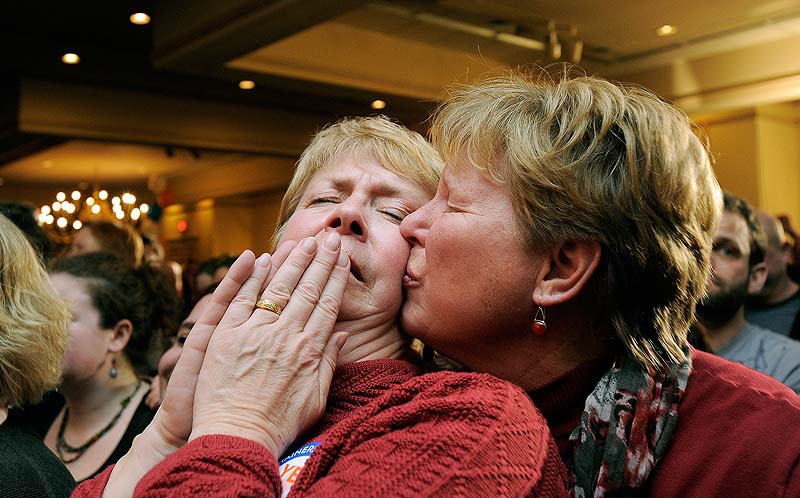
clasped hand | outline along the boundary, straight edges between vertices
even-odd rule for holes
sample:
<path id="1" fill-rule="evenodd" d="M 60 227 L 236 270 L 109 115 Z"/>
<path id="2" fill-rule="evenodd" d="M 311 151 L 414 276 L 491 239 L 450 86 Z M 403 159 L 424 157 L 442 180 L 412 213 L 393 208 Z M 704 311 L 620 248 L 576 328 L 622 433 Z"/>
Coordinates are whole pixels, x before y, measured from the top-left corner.
<path id="1" fill-rule="evenodd" d="M 313 425 L 323 413 L 338 354 L 346 335 L 332 333 L 349 275 L 349 260 L 340 248 L 339 234 L 331 233 L 293 243 L 282 244 L 273 257 L 266 253 L 257 259 L 248 250 L 239 257 L 215 292 L 212 301 L 188 336 L 181 356 L 171 377 L 164 401 L 152 426 L 165 448 L 178 447 L 186 441 L 208 434 L 225 434 L 243 437 L 262 443 L 278 458 L 298 436 Z M 272 300 L 283 308 L 282 314 L 254 307 L 259 298 Z"/>

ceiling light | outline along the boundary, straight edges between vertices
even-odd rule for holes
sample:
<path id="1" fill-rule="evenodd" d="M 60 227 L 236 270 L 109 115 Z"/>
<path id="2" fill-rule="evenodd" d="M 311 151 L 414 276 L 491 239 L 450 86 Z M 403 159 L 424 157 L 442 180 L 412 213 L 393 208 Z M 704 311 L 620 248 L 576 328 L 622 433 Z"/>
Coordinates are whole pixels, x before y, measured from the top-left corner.
<path id="1" fill-rule="evenodd" d="M 72 65 L 80 62 L 80 58 L 77 54 L 73 53 L 69 52 L 71 53 L 66 53 L 62 55 L 61 59 L 63 63 Z"/>
<path id="2" fill-rule="evenodd" d="M 136 25 L 145 25 L 149 23 L 151 19 L 149 15 L 143 12 L 138 12 L 130 15 L 130 22 Z"/>
<path id="3" fill-rule="evenodd" d="M 656 35 L 664 37 L 673 35 L 677 32 L 677 28 L 674 26 L 669 24 L 665 24 L 656 29 Z"/>
<path id="4" fill-rule="evenodd" d="M 57 201 L 62 202 L 64 202 L 66 199 L 66 194 L 63 192 L 58 192 L 56 195 L 56 197 Z"/>
<path id="5" fill-rule="evenodd" d="M 251 80 L 243 80 L 238 83 L 240 89 L 246 90 L 250 90 L 254 88 L 255 86 L 255 82 Z"/>
<path id="6" fill-rule="evenodd" d="M 68 223 L 67 219 L 63 217 L 59 217 L 56 222 L 58 227 L 60 228 L 64 228 L 66 227 Z"/>
<path id="7" fill-rule="evenodd" d="M 94 204 L 91 208 L 91 212 L 94 214 L 99 214 L 101 210 L 101 209 L 100 205 L 96 204 Z"/>
<path id="8" fill-rule="evenodd" d="M 372 109 L 379 110 L 383 109 L 387 106 L 386 105 L 385 101 L 379 99 L 375 99 L 377 100 L 372 101 L 370 105 Z"/>
<path id="9" fill-rule="evenodd" d="M 106 200 L 108 197 L 108 192 L 105 190 L 100 190 L 98 194 L 99 199 L 102 200 Z"/>
<path id="10" fill-rule="evenodd" d="M 81 197 L 81 192 L 76 190 L 71 193 L 71 198 L 76 201 L 80 199 Z"/>
<path id="11" fill-rule="evenodd" d="M 73 229 L 76 230 L 80 230 L 82 227 L 82 222 L 79 220 L 74 220 L 72 224 Z"/>

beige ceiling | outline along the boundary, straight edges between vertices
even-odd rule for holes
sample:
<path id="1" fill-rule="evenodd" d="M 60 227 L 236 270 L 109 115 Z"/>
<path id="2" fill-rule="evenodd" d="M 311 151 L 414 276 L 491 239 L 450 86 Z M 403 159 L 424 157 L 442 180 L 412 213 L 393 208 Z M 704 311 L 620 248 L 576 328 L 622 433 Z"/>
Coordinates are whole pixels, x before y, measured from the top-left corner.
<path id="1" fill-rule="evenodd" d="M 361 90 L 392 105 L 392 95 L 426 103 L 440 99 L 452 82 L 469 80 L 499 66 L 547 62 L 541 49 L 549 19 L 554 21 L 566 50 L 570 27 L 577 27 L 578 38 L 585 43 L 582 66 L 589 72 L 642 83 L 684 107 L 688 112 L 705 117 L 763 104 L 800 100 L 800 0 L 679 0 L 665 1 L 643 0 L 451 0 L 372 2 L 350 2 L 361 5 L 326 20 L 309 22 L 294 30 L 275 27 L 314 10 L 302 2 L 250 2 L 231 0 L 231 5 L 198 0 L 208 11 L 258 3 L 263 17 L 245 12 L 237 18 L 199 19 L 201 30 L 177 17 L 165 32 L 174 32 L 179 42 L 156 48 L 156 65 L 218 79 L 233 78 L 285 76 L 298 91 L 319 92 L 319 83 Z M 203 106 L 191 100 L 169 109 L 160 96 L 144 107 L 144 97 L 110 89 L 102 100 L 94 88 L 80 104 L 60 96 L 62 105 L 45 104 L 27 132 L 59 135 L 69 141 L 2 166 L 0 174 L 7 188 L 15 183 L 142 182 L 155 173 L 187 183 L 195 171 L 236 171 L 237 165 L 246 164 L 251 174 L 263 169 L 283 182 L 295 157 L 317 124 L 312 115 L 301 118 L 296 111 L 256 108 L 220 102 Z M 125 140 L 140 143 L 183 143 L 193 146 L 273 154 L 262 169 L 250 154 L 202 150 L 197 159 L 184 147 L 177 147 L 170 158 L 163 146 L 114 143 Z M 241 40 L 273 28 L 273 42 L 243 49 Z M 672 37 L 658 37 L 654 30 L 667 22 L 679 28 Z M 526 48 L 502 41 L 500 35 L 511 35 L 535 48 Z M 268 9 L 282 6 L 291 11 L 286 18 L 273 16 Z M 30 100 L 43 103 L 54 91 L 48 87 Z M 229 33 L 240 33 L 236 43 L 223 44 Z M 114 98 L 126 104 L 122 107 L 104 106 Z M 275 188 L 265 176 L 261 181 L 264 188 Z M 88 116 L 77 126 L 72 119 L 82 115 Z M 226 187 L 228 194 L 241 186 Z M 59 119 L 53 118 L 54 110 L 60 110 Z"/>
<path id="2" fill-rule="evenodd" d="M 229 68 L 256 73 L 270 74 L 373 91 L 378 98 L 385 94 L 395 94 L 425 100 L 441 99 L 446 87 L 455 81 L 468 81 L 496 67 L 548 62 L 541 49 L 549 20 L 554 20 L 564 53 L 569 54 L 570 28 L 574 26 L 585 45 L 582 65 L 589 71 L 606 75 L 625 75 L 713 56 L 777 40 L 795 40 L 788 44 L 795 46 L 800 37 L 800 0 L 759 1 L 755 0 L 721 0 L 711 1 L 681 0 L 666 2 L 628 0 L 611 2 L 595 0 L 517 0 L 440 0 L 435 2 L 372 2 L 265 46 L 228 62 Z M 534 46 L 530 48 L 500 41 L 501 34 L 517 36 Z M 668 23 L 677 27 L 677 34 L 659 38 L 655 28 Z M 751 71 L 762 79 L 757 67 L 733 65 L 744 80 Z M 784 66 L 786 72 L 796 68 Z"/>
<path id="3" fill-rule="evenodd" d="M 72 140 L 40 152 L 36 153 L 8 164 L 1 170 L 5 182 L 14 181 L 29 183 L 47 182 L 68 183 L 86 182 L 90 184 L 97 182 L 121 183 L 126 182 L 139 183 L 144 182 L 152 175 L 160 175 L 170 177 L 184 174 L 195 168 L 223 167 L 242 158 L 242 154 L 207 151 L 198 151 L 199 157 L 195 157 L 189 149 L 179 148 L 172 149 L 172 158 L 168 155 L 165 147 L 82 140 Z"/>

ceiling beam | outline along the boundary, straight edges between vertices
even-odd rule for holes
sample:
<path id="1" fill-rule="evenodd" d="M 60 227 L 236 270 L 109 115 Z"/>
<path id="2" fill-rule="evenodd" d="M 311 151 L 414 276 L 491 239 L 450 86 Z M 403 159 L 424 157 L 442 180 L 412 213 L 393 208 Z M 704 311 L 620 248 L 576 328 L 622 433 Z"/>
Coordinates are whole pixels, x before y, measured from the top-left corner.
<path id="1" fill-rule="evenodd" d="M 344 13 L 363 4 L 367 0 L 229 0 L 222 2 L 215 0 L 177 0 L 156 3 L 156 15 L 159 20 L 154 27 L 154 46 L 153 61 L 156 67 L 167 69 L 197 73 L 217 71 L 228 61 Z"/>
<path id="2" fill-rule="evenodd" d="M 84 85 L 61 83 L 35 79 L 23 79 L 21 83 L 18 122 L 19 131 L 27 133 L 156 145 L 169 145 L 217 150 L 246 152 L 296 157 L 304 148 L 311 135 L 329 121 L 329 115 L 251 106 Z"/>

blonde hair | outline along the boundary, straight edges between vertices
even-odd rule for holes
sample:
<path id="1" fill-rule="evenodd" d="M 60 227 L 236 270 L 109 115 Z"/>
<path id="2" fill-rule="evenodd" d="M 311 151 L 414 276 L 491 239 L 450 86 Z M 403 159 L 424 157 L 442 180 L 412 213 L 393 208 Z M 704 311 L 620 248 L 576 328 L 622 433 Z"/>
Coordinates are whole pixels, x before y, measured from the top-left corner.
<path id="1" fill-rule="evenodd" d="M 296 209 L 308 183 L 317 172 L 349 155 L 357 159 L 374 158 L 386 169 L 418 185 L 427 193 L 434 194 L 443 168 L 443 162 L 434 148 L 419 134 L 393 122 L 384 116 L 346 118 L 326 127 L 315 135 L 298 160 L 294 175 L 283 198 L 276 231 L 272 243 L 274 250 L 286 223 Z"/>
<path id="2" fill-rule="evenodd" d="M 506 186 L 513 203 L 519 235 L 530 247 L 550 247 L 569 240 L 595 240 L 601 243 L 603 259 L 592 282 L 604 316 L 592 317 L 608 320 L 629 354 L 645 365 L 658 367 L 684 359 L 688 330 L 694 319 L 695 302 L 703 295 L 710 266 L 711 240 L 722 208 L 722 195 L 712 170 L 706 145 L 696 136 L 686 115 L 646 90 L 585 76 L 572 77 L 566 69 L 560 77 L 550 77 L 544 72 L 531 76 L 515 70 L 475 86 L 458 89 L 436 112 L 432 126 L 432 140 L 446 161 L 465 151 L 468 162 L 490 178 Z"/>
<path id="3" fill-rule="evenodd" d="M 52 285 L 38 256 L 21 231 L 5 217 L 0 214 L 0 403 L 14 405 L 37 402 L 45 391 L 56 386 L 60 378 L 62 361 L 68 336 L 69 310 Z"/>

